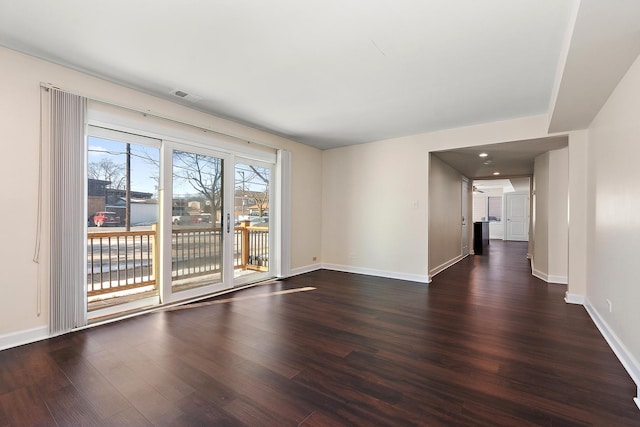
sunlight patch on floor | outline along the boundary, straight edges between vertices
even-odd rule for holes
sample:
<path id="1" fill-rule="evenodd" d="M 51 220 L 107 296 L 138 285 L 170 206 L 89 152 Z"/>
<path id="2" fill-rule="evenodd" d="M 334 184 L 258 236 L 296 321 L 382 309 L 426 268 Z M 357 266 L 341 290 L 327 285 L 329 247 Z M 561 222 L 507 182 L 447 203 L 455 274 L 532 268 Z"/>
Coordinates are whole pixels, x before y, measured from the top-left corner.
<path id="1" fill-rule="evenodd" d="M 190 304 L 168 308 L 166 311 L 174 311 L 187 309 L 211 305 L 218 304 L 261 298 L 269 297 L 273 296 L 289 294 L 301 292 L 312 291 L 316 289 L 315 287 L 302 287 L 304 288 L 299 288 L 272 292 L 256 295 L 240 297 L 235 297 L 203 302 Z"/>

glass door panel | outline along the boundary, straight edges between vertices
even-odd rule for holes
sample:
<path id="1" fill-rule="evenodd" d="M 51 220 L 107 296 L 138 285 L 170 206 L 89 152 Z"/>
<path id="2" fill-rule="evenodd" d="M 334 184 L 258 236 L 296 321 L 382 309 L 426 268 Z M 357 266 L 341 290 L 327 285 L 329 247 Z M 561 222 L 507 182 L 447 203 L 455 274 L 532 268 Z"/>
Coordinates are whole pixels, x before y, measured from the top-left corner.
<path id="1" fill-rule="evenodd" d="M 224 214 L 224 175 L 225 159 L 212 155 L 178 150 L 174 150 L 172 157 L 171 239 L 171 293 L 175 293 L 222 283 L 224 279 L 224 238 L 223 234 Z"/>
<path id="2" fill-rule="evenodd" d="M 269 229 L 270 199 L 272 183 L 272 167 L 246 163 L 235 163 L 234 214 L 235 222 L 234 251 L 234 275 L 237 285 L 257 280 L 259 275 L 269 276 L 270 268 L 271 239 Z"/>
<path id="3" fill-rule="evenodd" d="M 90 126 L 87 141 L 87 308 L 89 319 L 159 303 L 158 268 L 156 261 L 158 245 L 157 226 L 159 215 L 158 192 L 160 141 L 150 138 Z"/>

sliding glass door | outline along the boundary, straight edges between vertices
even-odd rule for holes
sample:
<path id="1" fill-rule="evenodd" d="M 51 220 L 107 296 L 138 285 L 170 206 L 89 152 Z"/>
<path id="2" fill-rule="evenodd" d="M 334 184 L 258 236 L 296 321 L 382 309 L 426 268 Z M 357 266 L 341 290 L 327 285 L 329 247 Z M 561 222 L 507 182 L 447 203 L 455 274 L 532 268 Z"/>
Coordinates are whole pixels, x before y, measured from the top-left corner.
<path id="1" fill-rule="evenodd" d="M 163 205 L 166 211 L 163 216 L 164 256 L 164 274 L 163 301 L 167 302 L 188 299 L 227 289 L 233 287 L 233 248 L 234 226 L 231 216 L 233 209 L 233 161 L 231 155 L 210 150 L 170 143 L 166 143 L 164 149 L 166 161 L 164 170 L 171 170 L 171 177 L 165 177 L 165 186 Z"/>
<path id="2" fill-rule="evenodd" d="M 159 289 L 157 255 L 159 238 L 157 226 L 160 211 L 158 201 L 158 181 L 160 173 L 159 163 L 161 140 L 94 126 L 90 126 L 87 138 L 87 180 L 86 207 L 87 229 L 86 261 L 87 317 L 94 318 L 143 307 L 159 303 Z"/>
<path id="3" fill-rule="evenodd" d="M 165 286 L 164 301 L 173 301 L 197 297 L 275 276 L 270 266 L 274 240 L 270 234 L 270 197 L 273 193 L 273 165 L 210 150 L 189 148 L 177 145 L 168 145 L 165 149 L 171 152 L 171 193 L 166 198 L 164 207 L 172 216 L 164 215 L 165 224 L 170 224 L 170 232 L 163 233 L 166 239 L 170 238 L 171 270 L 165 272 L 165 277 L 170 277 L 171 286 Z M 164 248 L 169 249 L 168 240 Z M 168 254 L 164 258 L 168 262 Z"/>
<path id="4" fill-rule="evenodd" d="M 274 241 L 270 225 L 270 219 L 273 219 L 273 211 L 270 207 L 272 202 L 271 197 L 273 193 L 273 165 L 241 159 L 236 161 L 235 168 L 234 211 L 236 233 L 234 245 L 234 278 L 237 285 L 273 276 L 271 265 L 273 260 L 272 249 Z"/>
<path id="5" fill-rule="evenodd" d="M 274 217 L 278 210 L 273 206 L 275 152 L 262 147 L 253 147 L 244 153 L 236 153 L 221 141 L 224 151 L 214 149 L 215 144 L 205 144 L 195 136 L 191 138 L 165 139 L 156 132 L 154 137 L 93 125 L 89 127 L 87 161 L 87 293 L 89 320 L 156 305 L 194 299 L 275 276 Z"/>

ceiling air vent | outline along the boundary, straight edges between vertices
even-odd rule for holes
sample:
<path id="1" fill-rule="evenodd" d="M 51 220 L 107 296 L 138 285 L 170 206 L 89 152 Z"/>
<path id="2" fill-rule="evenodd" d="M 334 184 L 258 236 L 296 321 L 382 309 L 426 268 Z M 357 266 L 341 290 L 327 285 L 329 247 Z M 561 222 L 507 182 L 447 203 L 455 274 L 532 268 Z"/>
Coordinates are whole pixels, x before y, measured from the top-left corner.
<path id="1" fill-rule="evenodd" d="M 175 96 L 191 102 L 197 102 L 201 100 L 203 98 L 196 95 L 193 95 L 181 90 L 175 90 L 170 93 Z"/>

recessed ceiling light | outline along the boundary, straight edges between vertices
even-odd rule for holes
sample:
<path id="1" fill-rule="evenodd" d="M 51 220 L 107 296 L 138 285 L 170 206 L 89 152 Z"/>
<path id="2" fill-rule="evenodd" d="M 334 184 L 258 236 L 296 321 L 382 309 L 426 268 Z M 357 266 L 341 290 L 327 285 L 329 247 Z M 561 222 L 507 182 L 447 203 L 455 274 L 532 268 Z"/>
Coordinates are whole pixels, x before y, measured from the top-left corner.
<path id="1" fill-rule="evenodd" d="M 484 153 L 480 153 L 479 156 L 479 157 L 484 158 L 484 157 L 488 157 L 488 153 L 482 152 Z"/>
<path id="2" fill-rule="evenodd" d="M 484 165 L 488 165 L 492 164 L 492 160 L 487 160 L 483 162 Z"/>
<path id="3" fill-rule="evenodd" d="M 496 172 L 498 171 L 494 172 L 493 173 L 494 176 L 500 175 L 500 172 Z"/>

